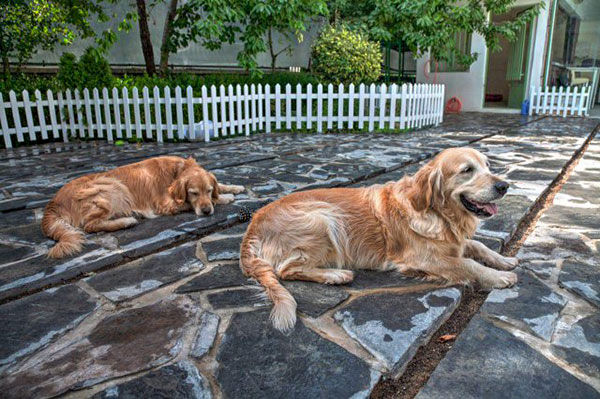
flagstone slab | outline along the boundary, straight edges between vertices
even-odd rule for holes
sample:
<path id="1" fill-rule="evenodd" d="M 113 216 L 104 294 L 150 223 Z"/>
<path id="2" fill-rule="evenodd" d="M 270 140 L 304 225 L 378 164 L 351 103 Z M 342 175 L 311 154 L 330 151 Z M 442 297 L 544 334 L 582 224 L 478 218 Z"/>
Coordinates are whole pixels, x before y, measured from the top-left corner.
<path id="1" fill-rule="evenodd" d="M 85 280 L 93 288 L 112 301 L 118 302 L 132 298 L 195 273 L 203 269 L 204 265 L 196 256 L 196 244 L 191 242 L 186 244 L 168 249 L 98 274 Z"/>
<path id="2" fill-rule="evenodd" d="M 0 367 L 11 363 L 16 359 L 27 355 L 45 346 L 62 334 L 78 325 L 81 321 L 98 307 L 97 303 L 86 293 L 75 285 L 67 285 L 56 289 L 51 289 L 1 305 L 0 306 L 0 350 Z"/>
<path id="3" fill-rule="evenodd" d="M 553 346 L 552 351 L 555 355 L 564 359 L 569 363 L 575 365 L 586 373 L 600 379 L 600 314 L 596 313 L 581 319 L 570 326 L 567 331 L 562 333 Z"/>
<path id="4" fill-rule="evenodd" d="M 222 340 L 217 356 L 218 368 L 216 374 L 216 378 L 224 397 L 234 398 L 243 397 L 248 399 L 274 397 L 297 398 L 347 398 L 351 397 L 362 398 L 366 397 L 379 377 L 379 373 L 373 371 L 361 360 L 337 345 L 325 339 L 309 329 L 299 320 L 293 330 L 288 334 L 284 334 L 272 328 L 267 310 L 235 314 Z"/>
<path id="5" fill-rule="evenodd" d="M 311 317 L 316 317 L 320 316 L 327 311 L 333 308 L 348 298 L 350 296 L 342 286 L 336 286 L 310 282 L 296 281 L 282 281 L 282 283 L 290 292 L 296 301 L 298 311 Z"/>
<path id="6" fill-rule="evenodd" d="M 443 398 L 453 399 L 480 398 L 498 399 L 513 398 L 596 398 L 600 396 L 596 390 L 553 363 L 535 350 L 509 333 L 484 320 L 481 316 L 476 315 L 459 337 L 453 347 L 439 364 L 416 399 Z"/>
<path id="7" fill-rule="evenodd" d="M 236 263 L 230 263 L 218 264 L 212 269 L 195 277 L 186 283 L 177 288 L 176 293 L 187 293 L 222 288 L 241 286 L 251 284 L 253 284 L 251 280 L 244 276 L 237 261 Z"/>
<path id="8" fill-rule="evenodd" d="M 38 397 L 43 398 L 55 396 L 70 390 L 82 389 L 109 379 L 138 372 L 158 366 L 171 360 L 179 354 L 183 344 L 182 340 L 185 329 L 199 309 L 189 299 L 180 298 L 167 298 L 161 302 L 139 308 L 128 309 L 109 316 L 99 322 L 87 335 L 44 357 L 38 358 L 36 362 L 26 364 L 23 368 L 0 379 L 0 389 L 10 398 Z"/>
<path id="9" fill-rule="evenodd" d="M 517 274 L 519 279 L 517 284 L 510 288 L 493 290 L 489 295 L 480 310 L 483 314 L 510 322 L 517 322 L 523 328 L 545 340 L 550 341 L 560 314 L 567 301 L 563 296 L 555 292 L 539 280 L 531 276 L 526 272 L 519 271 Z"/>
<path id="10" fill-rule="evenodd" d="M 600 265 L 596 265 L 580 261 L 576 259 L 569 259 L 564 261 L 559 277 L 559 284 L 569 290 L 584 298 L 597 306 L 600 306 Z"/>
<path id="11" fill-rule="evenodd" d="M 428 339 L 454 310 L 460 301 L 461 293 L 457 288 L 446 288 L 425 293 L 397 294 L 393 293 L 377 294 L 360 297 L 337 311 L 334 316 L 336 320 L 350 336 L 357 340 L 364 347 L 375 356 L 383 361 L 390 370 L 401 371 L 407 362 L 413 357 L 419 346 L 423 345 Z"/>
<path id="12" fill-rule="evenodd" d="M 93 396 L 94 399 L 123 399 L 146 398 L 194 399 L 209 399 L 213 397 L 208 383 L 191 362 L 183 361 L 150 372 L 142 376 L 120 384 L 109 387 Z"/>
<path id="13" fill-rule="evenodd" d="M 218 315 L 208 312 L 204 312 L 200 318 L 200 322 L 198 326 L 198 329 L 190 355 L 191 356 L 198 359 L 202 358 L 213 346 L 217 333 L 220 320 Z"/>

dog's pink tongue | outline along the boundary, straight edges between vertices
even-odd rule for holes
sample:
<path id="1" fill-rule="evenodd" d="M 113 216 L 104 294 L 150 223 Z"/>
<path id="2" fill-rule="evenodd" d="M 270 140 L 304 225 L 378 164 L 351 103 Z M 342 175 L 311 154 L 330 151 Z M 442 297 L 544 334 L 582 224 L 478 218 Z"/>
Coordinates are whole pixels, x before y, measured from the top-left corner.
<path id="1" fill-rule="evenodd" d="M 485 210 L 487 212 L 492 215 L 493 215 L 497 214 L 498 210 L 498 206 L 496 204 L 492 203 L 488 203 L 488 204 L 483 205 L 483 207 Z"/>

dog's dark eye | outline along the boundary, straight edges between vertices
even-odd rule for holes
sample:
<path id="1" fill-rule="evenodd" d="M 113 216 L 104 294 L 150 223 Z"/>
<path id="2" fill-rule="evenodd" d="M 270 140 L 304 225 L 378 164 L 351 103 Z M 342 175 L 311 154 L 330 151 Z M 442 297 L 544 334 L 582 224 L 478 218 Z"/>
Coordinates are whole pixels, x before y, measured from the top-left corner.
<path id="1" fill-rule="evenodd" d="M 470 166 L 462 170 L 462 173 L 471 173 L 473 170 L 474 169 Z"/>

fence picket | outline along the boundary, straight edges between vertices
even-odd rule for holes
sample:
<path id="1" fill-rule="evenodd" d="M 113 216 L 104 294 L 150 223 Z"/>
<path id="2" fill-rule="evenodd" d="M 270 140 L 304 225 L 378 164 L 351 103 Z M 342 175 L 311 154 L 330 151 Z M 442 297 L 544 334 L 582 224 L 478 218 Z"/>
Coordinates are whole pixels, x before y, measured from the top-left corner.
<path id="1" fill-rule="evenodd" d="M 570 116 L 574 116 L 576 111 L 576 102 L 578 98 L 578 88 L 579 87 L 575 86 L 573 92 L 570 109 L 569 108 L 570 114 L 569 112 Z"/>
<path id="2" fill-rule="evenodd" d="M 217 86 L 211 85 L 211 100 L 212 98 L 211 105 L 212 116 L 213 128 L 213 133 L 215 138 L 219 137 L 218 130 L 218 99 L 216 87 Z"/>
<path id="3" fill-rule="evenodd" d="M 306 89 L 306 113 L 307 115 L 306 120 L 306 124 L 307 130 L 313 129 L 312 128 L 312 103 L 313 99 L 312 84 L 308 83 Z"/>
<path id="4" fill-rule="evenodd" d="M 390 107 L 389 124 L 389 128 L 391 129 L 395 129 L 396 115 L 396 111 L 397 89 L 397 85 L 392 83 L 390 93 Z"/>
<path id="5" fill-rule="evenodd" d="M 406 128 L 406 118 L 407 90 L 407 86 L 406 84 L 402 84 L 401 88 L 400 107 L 400 129 L 402 130 Z"/>
<path id="6" fill-rule="evenodd" d="M 97 136 L 101 138 L 103 138 L 104 137 L 103 132 L 103 125 L 101 113 L 101 105 L 98 88 L 94 88 L 92 92 L 93 94 L 94 107 L 96 120 L 96 124 Z"/>
<path id="7" fill-rule="evenodd" d="M 338 92 L 337 94 L 338 100 L 337 122 L 337 126 L 339 130 L 343 129 L 344 107 L 344 85 L 340 83 L 338 87 Z"/>
<path id="8" fill-rule="evenodd" d="M 365 96 L 365 86 L 362 82 L 359 86 L 358 109 L 358 129 L 361 130 L 364 128 L 364 122 L 365 116 L 364 112 Z"/>
<path id="9" fill-rule="evenodd" d="M 256 132 L 257 126 L 257 106 L 256 102 L 257 100 L 256 91 L 256 87 L 254 83 L 250 86 L 251 108 L 251 130 L 253 133 Z"/>
<path id="10" fill-rule="evenodd" d="M 83 90 L 85 113 L 88 126 L 88 137 L 90 138 L 94 138 L 94 133 L 93 128 L 94 126 L 92 116 L 92 110 L 90 100 L 89 91 L 86 87 Z"/>
<path id="11" fill-rule="evenodd" d="M 68 88 L 65 93 L 67 107 L 70 135 L 72 136 L 76 135 L 75 124 L 75 119 L 73 109 L 73 101 L 71 96 L 71 92 Z"/>
<path id="12" fill-rule="evenodd" d="M 385 118 L 387 86 L 383 83 L 380 87 L 379 103 L 380 107 L 379 112 L 379 128 L 380 130 L 384 129 Z"/>
<path id="13" fill-rule="evenodd" d="M 354 114 L 354 107 L 355 91 L 355 87 L 353 83 L 350 83 L 349 87 L 348 88 L 348 123 L 347 125 L 349 130 L 353 130 Z"/>
<path id="14" fill-rule="evenodd" d="M 118 89 L 115 87 L 112 91 L 112 99 L 113 109 L 115 124 L 115 133 L 118 139 L 122 139 L 122 132 L 121 117 L 120 108 L 119 103 L 120 105 Z"/>
<path id="15" fill-rule="evenodd" d="M 22 95 L 23 100 L 22 102 L 25 113 L 27 126 L 27 130 L 29 135 L 29 139 L 32 141 L 36 140 L 35 132 L 33 130 L 33 120 L 31 110 L 31 105 L 29 99 L 29 95 L 27 90 L 23 90 Z"/>
<path id="16" fill-rule="evenodd" d="M 318 134 L 323 132 L 322 124 L 323 125 L 323 88 L 322 84 L 319 83 L 317 87 L 317 130 Z"/>
<path id="17" fill-rule="evenodd" d="M 235 108 L 235 99 L 234 95 L 233 86 L 229 84 L 228 88 L 229 106 L 229 128 L 230 126 L 229 134 L 231 135 L 235 135 L 235 124 L 236 120 L 234 108 Z"/>
<path id="18" fill-rule="evenodd" d="M 265 88 L 265 99 L 264 103 L 265 113 L 265 127 L 266 133 L 270 133 L 271 131 L 271 100 L 270 85 L 266 83 Z"/>
<path id="19" fill-rule="evenodd" d="M 148 87 L 144 86 L 142 90 L 142 96 L 144 115 L 144 126 L 147 138 L 152 140 L 152 119 L 150 107 L 150 102 L 149 91 Z"/>
<path id="20" fill-rule="evenodd" d="M 123 109 L 125 122 L 125 126 L 126 138 L 130 139 L 132 136 L 131 120 L 130 109 L 129 96 L 128 89 L 124 86 L 122 90 L 123 104 Z"/>
<path id="21" fill-rule="evenodd" d="M 155 118 L 156 138 L 158 143 L 163 142 L 163 135 L 162 131 L 163 129 L 162 122 L 160 94 L 159 88 L 156 86 L 154 86 L 153 90 L 154 108 L 155 114 Z"/>
<path id="22" fill-rule="evenodd" d="M 174 130 L 172 114 L 172 100 L 171 96 L 170 87 L 166 86 L 164 87 L 165 107 L 165 115 L 166 123 L 167 137 L 169 140 L 173 139 L 173 130 Z"/>
<path id="23" fill-rule="evenodd" d="M 210 133 L 208 125 L 209 118 L 208 117 L 208 95 L 206 86 L 202 86 L 201 92 L 202 98 L 202 116 L 203 134 L 205 142 L 210 142 Z"/>
<path id="24" fill-rule="evenodd" d="M 109 142 L 113 142 L 112 126 L 110 108 L 110 104 L 108 96 L 108 90 L 105 86 L 102 90 L 105 118 L 107 135 L 107 139 Z"/>
<path id="25" fill-rule="evenodd" d="M 46 122 L 45 117 L 41 94 L 39 90 L 35 90 L 34 95 L 36 99 L 36 104 L 38 119 L 41 135 L 44 140 L 48 139 Z"/>
<path id="26" fill-rule="evenodd" d="M 265 102 L 265 95 L 263 92 L 263 86 L 259 83 L 257 87 L 258 93 L 258 104 L 257 102 L 258 110 L 258 130 L 262 132 L 265 119 L 265 115 L 263 103 Z M 266 86 L 264 90 L 266 91 Z"/>
<path id="27" fill-rule="evenodd" d="M 184 127 L 183 106 L 181 86 L 177 86 L 175 89 L 175 103 L 177 123 L 177 134 L 180 140 L 184 138 Z"/>
<path id="28" fill-rule="evenodd" d="M 560 86 L 558 92 L 557 100 L 556 105 L 556 109 L 557 115 L 560 115 L 561 103 L 561 102 L 563 95 L 563 88 L 564 87 Z"/>
<path id="29" fill-rule="evenodd" d="M 281 106 L 280 102 L 281 94 L 281 88 L 279 84 L 276 84 L 275 89 L 275 129 L 280 131 L 281 127 Z"/>
<path id="30" fill-rule="evenodd" d="M 302 88 L 301 84 L 298 83 L 296 87 L 296 94 L 295 92 L 296 100 L 296 128 L 297 130 L 301 130 L 302 126 L 302 98 L 301 100 L 302 94 Z"/>
<path id="31" fill-rule="evenodd" d="M 57 138 L 61 136 L 60 135 L 58 129 L 58 124 L 56 116 L 55 103 L 55 102 L 52 91 L 48 89 L 47 93 L 47 96 L 48 106 L 50 118 L 51 126 L 53 133 L 53 138 Z M 0 100 L 1 104 L 2 100 Z"/>
<path id="32" fill-rule="evenodd" d="M 368 125 L 368 131 L 371 132 L 374 130 L 375 116 L 375 110 L 376 88 L 375 84 L 371 84 L 370 86 L 369 97 L 369 110 Z"/>
<path id="33" fill-rule="evenodd" d="M 333 91 L 333 86 L 332 84 L 328 84 L 327 101 L 327 130 L 331 130 L 333 126 L 333 98 L 334 100 Z"/>
<path id="34" fill-rule="evenodd" d="M 290 130 L 292 126 L 292 121 L 291 116 L 292 110 L 291 106 L 292 96 L 291 90 L 291 86 L 288 82 L 285 87 L 285 122 L 286 130 Z"/>
<path id="35" fill-rule="evenodd" d="M 237 128 L 237 132 L 238 134 L 242 134 L 243 124 L 242 101 L 242 90 L 241 85 L 237 84 L 236 87 L 236 95 L 235 99 L 236 105 L 236 112 L 235 117 Z"/>
<path id="36" fill-rule="evenodd" d="M 133 100 L 134 116 L 136 128 L 136 136 L 139 141 L 143 138 L 143 134 L 141 124 L 141 119 L 140 104 L 139 93 L 137 87 L 133 87 L 132 92 Z M 184 138 L 181 135 L 180 138 Z"/>
<path id="37" fill-rule="evenodd" d="M 578 110 L 578 116 L 582 116 L 584 112 L 584 102 L 586 97 L 586 93 L 589 93 L 590 89 L 590 87 L 585 87 L 585 85 L 582 89 L 580 96 L 580 98 Z"/>
<path id="38" fill-rule="evenodd" d="M 66 142 L 68 141 L 66 117 L 65 112 L 66 107 L 62 92 L 58 92 L 57 97 L 58 104 L 59 108 L 59 115 L 61 126 L 63 141 Z"/>
<path id="39" fill-rule="evenodd" d="M 0 93 L 0 126 L 2 130 L 5 146 L 6 149 L 12 148 L 12 143 L 9 130 L 8 123 L 5 110 L 7 107 L 4 103 L 2 93 Z"/>
<path id="40" fill-rule="evenodd" d="M 563 108 L 563 118 L 567 116 L 567 112 L 569 104 L 570 88 L 570 86 L 568 86 L 566 90 Z"/>
<path id="41" fill-rule="evenodd" d="M 230 115 L 233 109 L 230 101 L 226 95 L 225 86 L 221 84 L 220 88 L 221 104 L 221 110 L 222 136 L 227 136 L 227 132 L 228 120 L 226 109 L 227 111 L 227 101 L 229 101 L 230 107 Z M 232 90 L 231 88 L 230 91 Z"/>
<path id="42" fill-rule="evenodd" d="M 79 132 L 79 136 L 82 138 L 86 137 L 85 136 L 85 127 L 83 121 L 82 102 L 79 94 L 79 90 L 75 88 L 74 92 L 75 104 L 75 109 L 77 117 L 77 127 Z"/>
<path id="43" fill-rule="evenodd" d="M 188 119 L 188 136 L 191 140 L 195 140 L 196 137 L 195 132 L 194 108 L 193 99 L 193 89 L 191 86 L 187 86 L 186 91 L 186 99 Z"/>
<path id="44" fill-rule="evenodd" d="M 245 135 L 248 136 L 250 133 L 250 127 L 249 96 L 249 89 L 247 84 L 246 83 L 243 87 L 243 93 L 244 103 L 243 101 L 244 109 L 244 116 L 243 120 L 244 120 Z"/>

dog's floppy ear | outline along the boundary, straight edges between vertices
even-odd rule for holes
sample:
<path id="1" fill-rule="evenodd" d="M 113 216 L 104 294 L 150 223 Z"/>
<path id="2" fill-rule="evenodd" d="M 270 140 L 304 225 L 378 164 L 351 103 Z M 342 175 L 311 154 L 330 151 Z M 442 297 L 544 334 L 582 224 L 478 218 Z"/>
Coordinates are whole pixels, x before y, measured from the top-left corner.
<path id="1" fill-rule="evenodd" d="M 443 205 L 445 199 L 443 194 L 442 181 L 443 176 L 441 171 L 439 168 L 429 165 L 425 165 L 414 177 L 414 185 L 410 197 L 412 205 L 415 211 L 421 212 L 434 207 Z"/>
<path id="2" fill-rule="evenodd" d="M 212 200 L 216 202 L 218 200 L 220 192 L 219 185 L 215 175 L 212 173 L 208 172 L 213 188 L 212 195 Z"/>
<path id="3" fill-rule="evenodd" d="M 186 201 L 187 195 L 187 179 L 180 177 L 172 182 L 168 189 L 169 193 L 176 203 L 182 204 Z"/>

